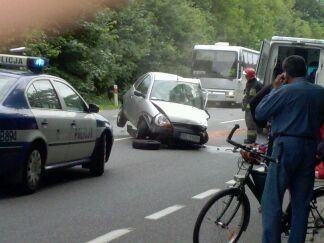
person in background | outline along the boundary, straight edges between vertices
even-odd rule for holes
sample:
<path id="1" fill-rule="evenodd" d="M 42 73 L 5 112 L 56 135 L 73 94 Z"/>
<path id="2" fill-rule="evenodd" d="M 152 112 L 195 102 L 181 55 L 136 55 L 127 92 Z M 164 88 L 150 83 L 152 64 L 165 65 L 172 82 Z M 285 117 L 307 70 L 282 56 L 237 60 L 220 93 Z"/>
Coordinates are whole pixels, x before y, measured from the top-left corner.
<path id="1" fill-rule="evenodd" d="M 309 210 L 309 205 L 312 195 L 314 183 L 317 145 L 319 138 L 320 125 L 323 121 L 324 107 L 324 88 L 307 81 L 305 77 L 307 73 L 306 68 L 305 60 L 300 56 L 293 55 L 288 57 L 283 61 L 282 65 L 284 73 L 278 75 L 274 82 L 273 87 L 269 94 L 264 97 L 255 109 L 255 119 L 262 121 L 271 121 L 272 133 L 274 140 L 272 153 L 272 157 L 277 159 L 279 163 L 270 163 L 261 203 L 262 211 L 263 233 L 262 243 L 274 243 L 281 242 L 281 227 L 282 205 L 283 199 L 286 189 L 289 189 L 291 196 L 292 213 L 291 230 L 288 243 L 301 243 L 305 241 Z"/>
<path id="2" fill-rule="evenodd" d="M 256 76 L 256 71 L 252 68 L 245 68 L 244 72 L 247 82 L 246 81 L 246 86 L 244 90 L 244 95 L 242 103 L 242 110 L 245 111 L 245 120 L 247 128 L 247 137 L 244 141 L 245 144 L 251 144 L 256 142 L 257 134 L 257 127 L 256 123 L 255 123 L 251 113 L 250 104 L 249 104 L 252 98 L 256 96 L 256 94 L 260 91 L 262 87 L 261 83 L 257 81 Z"/>

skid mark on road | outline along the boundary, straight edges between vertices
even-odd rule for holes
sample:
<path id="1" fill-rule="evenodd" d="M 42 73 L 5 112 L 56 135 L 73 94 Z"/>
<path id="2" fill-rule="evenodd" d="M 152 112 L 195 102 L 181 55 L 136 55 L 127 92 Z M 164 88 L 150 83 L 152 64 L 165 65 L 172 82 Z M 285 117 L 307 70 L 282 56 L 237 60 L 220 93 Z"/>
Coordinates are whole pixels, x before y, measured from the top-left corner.
<path id="1" fill-rule="evenodd" d="M 192 197 L 194 199 L 203 199 L 208 197 L 214 194 L 215 194 L 221 190 L 222 189 L 211 189 L 209 190 L 208 190 L 197 195 Z"/>
<path id="2" fill-rule="evenodd" d="M 105 243 L 110 242 L 123 236 L 126 234 L 127 234 L 134 230 L 134 228 L 127 228 L 123 229 L 120 229 L 112 231 L 106 234 L 92 240 L 87 242 L 88 243 Z"/>
<path id="3" fill-rule="evenodd" d="M 150 215 L 145 217 L 147 219 L 153 220 L 157 220 L 168 215 L 177 211 L 185 207 L 184 205 L 176 205 L 172 206 L 162 210 Z"/>

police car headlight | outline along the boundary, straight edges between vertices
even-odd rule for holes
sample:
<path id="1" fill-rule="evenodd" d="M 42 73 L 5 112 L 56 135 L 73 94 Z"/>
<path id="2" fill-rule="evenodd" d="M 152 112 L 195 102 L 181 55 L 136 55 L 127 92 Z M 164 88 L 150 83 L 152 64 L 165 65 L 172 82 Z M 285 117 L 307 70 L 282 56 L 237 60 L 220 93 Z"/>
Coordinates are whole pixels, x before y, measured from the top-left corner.
<path id="1" fill-rule="evenodd" d="M 154 123 L 158 126 L 167 128 L 171 128 L 172 127 L 171 123 L 168 118 L 164 115 L 162 114 L 158 114 L 154 119 Z"/>

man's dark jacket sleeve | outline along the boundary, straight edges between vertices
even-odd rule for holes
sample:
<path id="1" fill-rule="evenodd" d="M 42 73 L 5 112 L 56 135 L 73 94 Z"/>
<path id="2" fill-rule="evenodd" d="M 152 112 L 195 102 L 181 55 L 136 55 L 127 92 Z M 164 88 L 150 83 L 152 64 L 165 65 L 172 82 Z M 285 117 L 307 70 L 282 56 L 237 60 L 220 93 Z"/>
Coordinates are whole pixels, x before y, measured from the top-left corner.
<path id="1" fill-rule="evenodd" d="M 250 102 L 250 109 L 253 119 L 257 125 L 258 126 L 263 128 L 266 127 L 267 123 L 267 121 L 262 121 L 256 120 L 255 115 L 255 111 L 258 104 L 260 103 L 264 96 L 265 96 L 270 93 L 272 86 L 273 85 L 267 85 L 259 91 L 255 97 L 254 96 Z"/>

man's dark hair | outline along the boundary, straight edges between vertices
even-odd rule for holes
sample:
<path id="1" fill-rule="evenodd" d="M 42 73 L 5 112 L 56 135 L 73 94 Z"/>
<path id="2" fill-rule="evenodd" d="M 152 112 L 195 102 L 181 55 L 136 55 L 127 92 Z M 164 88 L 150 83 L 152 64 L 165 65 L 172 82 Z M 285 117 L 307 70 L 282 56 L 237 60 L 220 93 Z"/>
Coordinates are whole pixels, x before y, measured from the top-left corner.
<path id="1" fill-rule="evenodd" d="M 307 69 L 305 61 L 303 57 L 296 55 L 291 55 L 284 59 L 282 66 L 283 70 L 289 75 L 292 77 L 305 77 L 307 73 Z"/>

